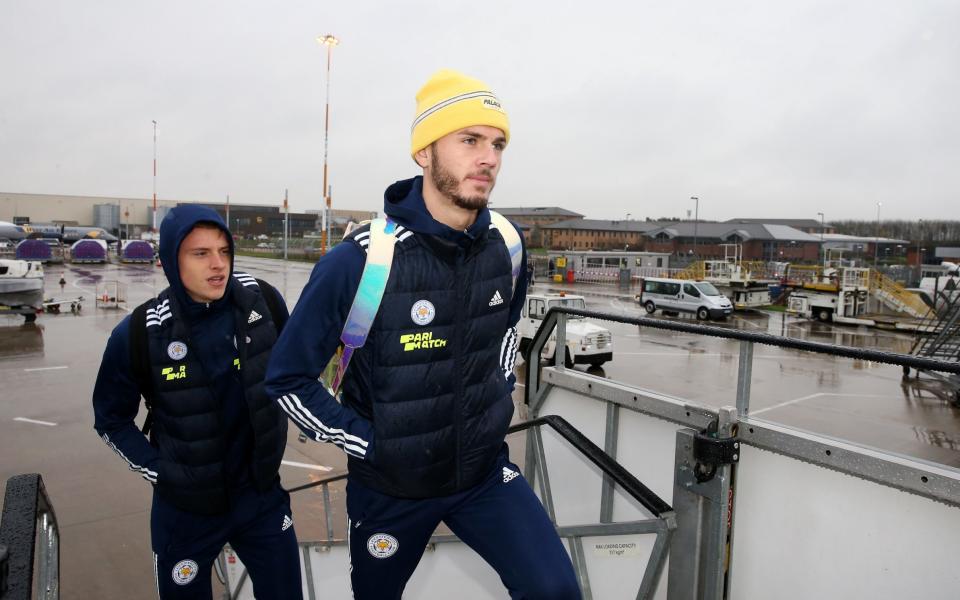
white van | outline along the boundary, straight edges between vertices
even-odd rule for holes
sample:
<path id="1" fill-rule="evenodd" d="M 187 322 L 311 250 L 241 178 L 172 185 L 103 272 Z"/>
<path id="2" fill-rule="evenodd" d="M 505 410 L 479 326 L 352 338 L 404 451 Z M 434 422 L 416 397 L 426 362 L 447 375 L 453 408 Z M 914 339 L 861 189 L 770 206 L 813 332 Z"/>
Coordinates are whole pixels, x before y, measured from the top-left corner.
<path id="1" fill-rule="evenodd" d="M 567 367 L 577 364 L 586 364 L 598 366 L 612 359 L 612 335 L 609 330 L 593 323 L 580 316 L 568 315 L 565 333 L 566 346 L 565 353 L 565 363 Z M 527 349 L 549 308 L 556 306 L 573 308 L 582 310 L 586 308 L 584 296 L 562 293 L 528 293 L 518 326 L 520 353 L 525 356 Z M 555 330 L 543 348 L 542 356 L 548 359 L 554 356 L 556 340 Z"/>
<path id="2" fill-rule="evenodd" d="M 699 320 L 724 318 L 733 312 L 733 307 L 729 299 L 724 296 L 710 282 L 660 278 L 645 278 L 642 282 L 641 293 L 635 296 L 635 300 L 642 305 L 648 314 L 652 314 L 659 309 L 665 312 L 694 312 Z"/>

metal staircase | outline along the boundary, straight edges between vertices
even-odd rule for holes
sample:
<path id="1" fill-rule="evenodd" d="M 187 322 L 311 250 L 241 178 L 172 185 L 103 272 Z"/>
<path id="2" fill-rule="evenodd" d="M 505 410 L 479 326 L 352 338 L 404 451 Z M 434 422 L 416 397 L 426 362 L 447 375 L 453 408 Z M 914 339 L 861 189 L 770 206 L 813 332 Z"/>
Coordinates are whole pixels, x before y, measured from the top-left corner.
<path id="1" fill-rule="evenodd" d="M 706 281 L 724 283 L 753 281 L 763 279 L 773 280 L 773 277 L 764 277 L 767 265 L 759 261 L 741 261 L 737 262 L 723 261 L 704 261 L 705 267 L 703 277 Z"/>
<path id="2" fill-rule="evenodd" d="M 898 283 L 878 271 L 874 270 L 871 277 L 871 293 L 887 306 L 897 311 L 906 313 L 916 318 L 925 318 L 933 312 L 919 296 L 908 291 Z"/>
<path id="3" fill-rule="evenodd" d="M 818 265 L 801 265 L 789 264 L 783 278 L 784 282 L 789 286 L 822 291 L 838 291 L 838 284 L 834 281 L 824 281 L 823 272 L 823 267 Z"/>
<path id="4" fill-rule="evenodd" d="M 918 326 L 918 334 L 911 353 L 915 355 L 960 362 L 960 298 L 956 298 L 949 302 L 945 303 L 939 311 L 930 311 L 929 316 Z"/>
<path id="5" fill-rule="evenodd" d="M 704 279 L 706 269 L 704 261 L 695 261 L 682 270 L 673 275 L 676 279 L 689 280 L 700 280 Z"/>
<path id="6" fill-rule="evenodd" d="M 525 439 L 526 454 L 521 466 L 528 483 L 534 488 L 568 549 L 585 600 L 601 600 L 626 597 L 641 600 L 664 600 L 666 584 L 658 587 L 671 551 L 671 538 L 677 527 L 676 513 L 670 505 L 587 436 L 559 415 L 547 414 L 513 425 L 508 433 Z M 490 598 L 503 596 L 503 585 L 493 569 L 445 527 L 432 535 L 414 576 L 407 585 L 405 598 Z M 320 489 L 326 536 L 310 541 L 300 540 L 305 598 L 350 598 L 349 522 L 333 522 L 331 484 L 341 484 L 348 476 L 342 472 L 287 490 L 291 493 Z M 243 563 L 233 548 L 226 546 L 215 563 L 216 573 L 231 600 L 253 600 L 252 584 Z M 538 353 L 553 328 L 548 328 L 536 347 Z M 572 480 L 579 495 L 572 495 L 567 488 Z M 580 476 L 571 480 L 570 471 L 576 469 Z M 340 492 L 339 503 L 346 497 Z M 611 560 L 617 568 L 610 570 Z"/>
<path id="7" fill-rule="evenodd" d="M 922 321 L 917 330 L 917 336 L 911 351 L 913 355 L 960 363 L 960 296 L 945 294 L 935 299 L 934 304 L 939 308 L 930 310 L 928 316 Z M 948 385 L 952 390 L 954 403 L 960 406 L 960 376 L 928 371 L 918 370 L 918 377 L 921 372 Z"/>
<path id="8" fill-rule="evenodd" d="M 728 284 L 734 282 L 746 283 L 753 280 L 766 279 L 775 279 L 771 277 L 763 277 L 767 270 L 767 263 L 756 260 L 747 261 L 743 259 L 743 250 L 741 244 L 720 244 L 724 251 L 724 258 L 720 260 L 705 260 L 700 263 L 703 273 L 702 279 L 715 283 Z"/>

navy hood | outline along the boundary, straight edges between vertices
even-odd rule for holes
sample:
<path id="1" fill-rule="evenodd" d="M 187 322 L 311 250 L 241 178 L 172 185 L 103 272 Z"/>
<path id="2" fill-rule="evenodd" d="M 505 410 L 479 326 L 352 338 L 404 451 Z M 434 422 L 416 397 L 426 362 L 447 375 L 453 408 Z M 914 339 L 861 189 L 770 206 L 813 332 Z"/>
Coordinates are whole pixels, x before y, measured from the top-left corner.
<path id="1" fill-rule="evenodd" d="M 455 230 L 446 225 L 435 220 L 426 208 L 422 192 L 423 179 L 421 175 L 413 178 L 396 182 L 388 187 L 384 195 L 384 213 L 401 225 L 417 233 L 433 235 L 455 242 L 462 242 L 466 239 L 475 239 L 488 229 L 490 224 L 490 217 L 488 208 L 479 210 L 475 221 L 466 232 Z"/>
<path id="2" fill-rule="evenodd" d="M 198 223 L 208 223 L 216 226 L 224 232 L 230 244 L 231 262 L 224 297 L 211 304 L 219 305 L 225 302 L 230 296 L 233 284 L 233 266 L 234 244 L 233 238 L 219 214 L 209 207 L 193 205 L 182 205 L 171 209 L 160 225 L 160 238 L 159 255 L 163 269 L 171 290 L 175 295 L 178 302 L 189 311 L 192 306 L 202 306 L 190 298 L 183 285 L 180 277 L 178 259 L 178 251 L 183 240 Z"/>

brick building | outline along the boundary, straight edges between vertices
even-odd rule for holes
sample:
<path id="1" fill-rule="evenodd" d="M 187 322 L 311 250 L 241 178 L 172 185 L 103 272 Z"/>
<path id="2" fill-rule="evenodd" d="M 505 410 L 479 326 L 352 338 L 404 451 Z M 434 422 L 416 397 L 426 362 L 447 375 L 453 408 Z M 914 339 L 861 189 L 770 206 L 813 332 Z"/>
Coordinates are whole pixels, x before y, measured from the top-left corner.
<path id="1" fill-rule="evenodd" d="M 645 251 L 662 252 L 677 256 L 697 256 L 701 258 L 724 258 L 723 244 L 741 244 L 743 260 L 780 261 L 818 263 L 820 242 L 819 237 L 785 225 L 750 223 L 697 223 L 684 221 L 653 229 L 645 233 Z"/>
<path id="2" fill-rule="evenodd" d="M 875 258 L 879 263 L 900 262 L 909 262 L 908 254 L 913 248 L 912 261 L 916 263 L 915 243 L 909 240 L 870 236 L 859 236 L 840 234 L 824 234 L 823 239 L 824 250 L 842 250 L 842 258 L 856 260 L 864 264 L 870 264 Z"/>
<path id="3" fill-rule="evenodd" d="M 836 233 L 836 228 L 829 223 L 822 223 L 815 219 L 790 219 L 750 218 L 735 218 L 724 222 L 730 224 L 749 224 L 784 225 L 801 231 L 819 236 L 821 231 L 826 234 L 831 234 Z"/>
<path id="4" fill-rule="evenodd" d="M 632 220 L 599 220 L 578 218 L 563 221 L 541 227 L 544 234 L 544 247 L 555 250 L 631 250 L 642 250 L 644 245 L 646 232 L 660 227 L 661 223 Z"/>
<path id="5" fill-rule="evenodd" d="M 547 247 L 543 227 L 560 222 L 583 217 L 581 214 L 558 207 L 530 207 L 526 208 L 520 207 L 493 207 L 492 208 L 510 220 L 520 225 L 523 230 L 525 241 L 528 247 Z"/>

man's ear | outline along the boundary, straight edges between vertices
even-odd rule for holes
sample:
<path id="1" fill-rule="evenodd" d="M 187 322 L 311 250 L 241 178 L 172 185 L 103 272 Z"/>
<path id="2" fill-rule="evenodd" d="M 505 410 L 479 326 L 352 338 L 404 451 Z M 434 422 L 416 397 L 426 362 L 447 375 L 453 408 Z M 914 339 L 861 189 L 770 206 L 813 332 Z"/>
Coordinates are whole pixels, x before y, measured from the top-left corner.
<path id="1" fill-rule="evenodd" d="M 430 157 L 428 151 L 431 146 L 428 145 L 414 154 L 414 160 L 420 167 L 425 169 L 429 166 L 430 162 Z"/>

